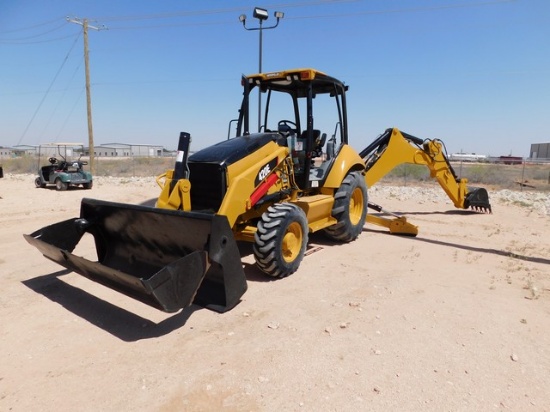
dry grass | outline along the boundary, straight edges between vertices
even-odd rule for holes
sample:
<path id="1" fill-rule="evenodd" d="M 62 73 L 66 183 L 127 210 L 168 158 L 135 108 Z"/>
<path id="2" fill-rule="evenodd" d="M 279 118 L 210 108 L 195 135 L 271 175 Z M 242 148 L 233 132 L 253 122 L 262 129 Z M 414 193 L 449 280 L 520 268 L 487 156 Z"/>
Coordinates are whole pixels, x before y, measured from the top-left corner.
<path id="1" fill-rule="evenodd" d="M 134 158 L 121 158 L 117 159 L 95 158 L 95 171 L 94 176 L 133 177 L 156 176 L 165 172 L 165 171 L 174 167 L 175 158 L 139 157 Z M 36 157 L 26 156 L 26 157 L 3 159 L 0 163 L 3 167 L 4 173 L 21 174 L 27 173 L 34 174 L 38 172 L 39 165 L 37 161 Z M 42 166 L 48 163 L 40 164 L 40 165 Z"/>
<path id="2" fill-rule="evenodd" d="M 134 177 L 157 176 L 165 172 L 166 170 L 173 169 L 175 160 L 174 158 L 147 158 L 144 157 L 140 158 L 131 158 L 116 160 L 99 158 L 96 162 L 96 170 L 95 174 L 99 176 Z"/>
<path id="3" fill-rule="evenodd" d="M 550 163 L 544 164 L 507 165 L 501 164 L 483 163 L 453 163 L 452 167 L 459 178 L 467 178 L 470 185 L 479 185 L 501 189 L 509 189 L 518 190 L 525 189 L 541 191 L 550 191 Z M 393 169 L 382 181 L 388 183 L 399 185 L 412 185 L 421 182 L 427 182 L 433 180 L 430 176 L 429 169 L 425 166 L 419 165 L 403 164 Z"/>
<path id="4" fill-rule="evenodd" d="M 520 190 L 525 189 L 541 191 L 550 191 L 550 163 L 542 164 L 509 165 L 484 163 L 453 163 L 452 166 L 458 176 L 468 179 L 470 184 L 486 186 L 487 188 Z M 167 157 L 162 158 L 154 157 L 137 157 L 135 158 L 97 158 L 95 176 L 133 177 L 156 176 L 172 168 L 176 159 Z M 403 164 L 393 169 L 388 175 L 383 178 L 381 182 L 397 185 L 412 185 L 424 182 L 432 182 L 429 169 L 421 165 Z M 0 163 L 3 167 L 5 173 L 19 174 L 24 173 L 37 173 L 38 167 L 37 158 L 28 156 L 19 158 L 2 159 Z"/>

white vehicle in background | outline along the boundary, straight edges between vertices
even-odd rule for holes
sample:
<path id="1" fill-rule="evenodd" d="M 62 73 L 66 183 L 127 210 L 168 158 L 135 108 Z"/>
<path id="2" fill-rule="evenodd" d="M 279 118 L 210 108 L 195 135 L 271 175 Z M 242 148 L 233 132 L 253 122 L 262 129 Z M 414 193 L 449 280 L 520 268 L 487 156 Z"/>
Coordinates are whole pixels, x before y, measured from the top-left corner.
<path id="1" fill-rule="evenodd" d="M 483 162 L 488 161 L 488 156 L 486 155 L 480 155 L 473 153 L 454 153 L 449 156 L 449 160 L 452 161 L 476 162 Z"/>

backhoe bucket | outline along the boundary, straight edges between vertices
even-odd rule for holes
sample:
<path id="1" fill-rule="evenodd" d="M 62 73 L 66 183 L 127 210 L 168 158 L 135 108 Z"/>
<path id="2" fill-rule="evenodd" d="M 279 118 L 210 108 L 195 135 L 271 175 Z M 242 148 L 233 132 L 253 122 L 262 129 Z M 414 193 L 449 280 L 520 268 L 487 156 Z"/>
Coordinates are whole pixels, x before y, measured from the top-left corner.
<path id="1" fill-rule="evenodd" d="M 468 192 L 465 197 L 464 204 L 464 209 L 471 208 L 475 210 L 492 213 L 491 206 L 489 202 L 489 198 L 487 190 L 483 188 L 473 187 L 469 187 Z"/>
<path id="2" fill-rule="evenodd" d="M 143 206 L 115 203 L 86 198 L 82 200 L 80 218 L 74 218 L 45 227 L 25 237 L 28 242 L 38 248 L 44 256 L 88 278 L 166 312 L 175 312 L 194 303 L 219 312 L 227 311 L 236 305 L 247 288 L 245 276 L 236 242 L 226 218 L 218 215 L 168 210 Z M 93 262 L 71 253 L 86 232 L 94 236 L 98 262 Z"/>

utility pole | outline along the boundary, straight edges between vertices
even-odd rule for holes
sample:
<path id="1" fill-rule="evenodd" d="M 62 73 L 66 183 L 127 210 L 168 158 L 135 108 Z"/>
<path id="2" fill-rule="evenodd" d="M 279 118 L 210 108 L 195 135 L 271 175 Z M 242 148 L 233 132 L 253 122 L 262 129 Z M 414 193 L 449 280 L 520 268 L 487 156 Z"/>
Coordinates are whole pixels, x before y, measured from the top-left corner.
<path id="1" fill-rule="evenodd" d="M 85 71 L 85 85 L 86 91 L 87 115 L 89 149 L 90 169 L 93 176 L 96 172 L 95 165 L 95 153 L 93 133 L 92 111 L 91 102 L 91 88 L 90 83 L 89 60 L 88 33 L 88 28 L 98 31 L 106 28 L 105 26 L 99 27 L 89 25 L 88 19 L 71 18 L 67 17 L 66 20 L 71 23 L 80 24 L 83 28 L 84 49 Z"/>

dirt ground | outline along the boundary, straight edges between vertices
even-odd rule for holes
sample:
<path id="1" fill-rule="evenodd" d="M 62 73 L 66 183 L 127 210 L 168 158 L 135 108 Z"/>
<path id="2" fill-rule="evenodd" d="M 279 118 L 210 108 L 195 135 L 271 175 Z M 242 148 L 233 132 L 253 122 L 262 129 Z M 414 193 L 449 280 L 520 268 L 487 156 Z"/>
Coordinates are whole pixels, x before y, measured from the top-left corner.
<path id="1" fill-rule="evenodd" d="M 2 282 L 0 297 L 0 411 L 474 411 L 506 410 L 550 411 L 550 216 L 520 201 L 506 201 L 490 192 L 494 214 L 479 214 L 455 210 L 440 189 L 424 189 L 409 197 L 373 188 L 370 198 L 388 209 L 404 213 L 421 229 L 417 238 L 392 236 L 380 227 L 367 225 L 357 241 L 343 245 L 331 245 L 318 235 L 311 236 L 310 249 L 298 272 L 286 279 L 269 281 L 254 266 L 250 247 L 240 247 L 249 287 L 240 304 L 224 315 L 194 306 L 170 316 L 53 264 L 25 241 L 22 235 L 78 214 L 82 196 L 138 204 L 159 194 L 153 179 L 98 179 L 92 191 L 35 189 L 32 175 L 7 175 L 0 182 L 0 271 Z"/>

